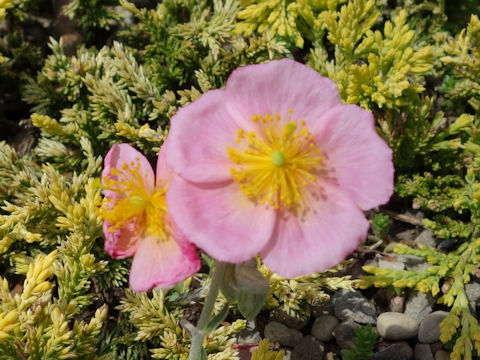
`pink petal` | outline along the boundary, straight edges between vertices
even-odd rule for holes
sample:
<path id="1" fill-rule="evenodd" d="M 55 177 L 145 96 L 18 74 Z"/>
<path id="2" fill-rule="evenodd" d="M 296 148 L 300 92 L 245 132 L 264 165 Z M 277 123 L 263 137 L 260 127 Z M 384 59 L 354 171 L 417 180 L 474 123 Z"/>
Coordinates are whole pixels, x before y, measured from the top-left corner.
<path id="1" fill-rule="evenodd" d="M 308 129 L 315 137 L 315 141 L 325 156 L 325 161 L 329 169 L 333 171 L 330 175 L 334 183 L 364 211 L 386 203 L 393 193 L 394 173 L 392 158 L 392 151 L 385 142 L 377 133 L 375 129 L 373 115 L 369 112 L 362 109 L 356 105 L 341 105 L 331 110 L 316 121 L 307 122 Z"/>
<path id="2" fill-rule="evenodd" d="M 240 191 L 237 183 L 228 182 L 205 185 L 190 183 L 179 177 L 174 177 L 167 192 L 167 202 L 170 213 L 178 226 L 190 241 L 218 260 L 233 263 L 239 263 L 250 259 L 260 252 L 271 236 L 276 214 L 273 209 L 262 206 L 257 206 L 248 200 Z"/>
<path id="3" fill-rule="evenodd" d="M 274 233 L 269 243 L 261 252 L 263 262 L 273 271 L 286 278 L 292 278 L 325 270 L 341 262 L 349 254 L 354 251 L 365 238 L 370 224 L 358 207 L 333 186 L 326 186 L 322 190 L 323 194 L 312 205 L 312 209 L 305 219 L 301 220 L 292 215 L 286 216 L 279 216 Z"/>
<path id="4" fill-rule="evenodd" d="M 135 166 L 139 163 L 139 170 L 142 175 L 146 190 L 149 192 L 153 191 L 154 183 L 154 175 L 152 167 L 146 158 L 138 151 L 126 143 L 112 145 L 104 160 L 104 168 L 102 172 L 102 182 L 105 185 L 103 178 L 108 177 L 114 179 L 118 177 L 111 175 L 111 168 L 121 169 L 124 163 Z M 118 194 L 111 191 L 105 190 L 105 195 L 109 197 L 118 198 Z"/>
<path id="5" fill-rule="evenodd" d="M 169 140 L 167 138 L 161 148 L 157 159 L 156 172 L 156 185 L 164 184 L 168 184 L 175 175 L 174 171 L 171 168 L 167 163 L 165 154 L 166 152 L 166 146 Z"/>
<path id="6" fill-rule="evenodd" d="M 230 76 L 226 85 L 227 99 L 232 112 L 236 114 L 235 118 L 239 125 L 246 129 L 245 120 L 250 121 L 252 115 L 274 115 L 278 113 L 285 122 L 289 114 L 289 109 L 294 109 L 290 119 L 298 121 L 308 118 L 317 118 L 324 112 L 341 103 L 336 86 L 333 81 L 322 76 L 311 68 L 290 59 L 286 58 L 269 62 L 265 64 L 250 65 L 236 69 Z"/>
<path id="7" fill-rule="evenodd" d="M 201 263 L 193 245 L 184 240 L 177 242 L 173 240 L 165 240 L 152 235 L 142 239 L 139 247 L 133 259 L 130 275 L 130 285 L 133 290 L 138 292 L 150 290 L 154 287 L 158 287 L 164 289 L 170 288 L 179 282 L 194 274 L 199 270 Z M 179 234 L 175 234 L 178 239 Z"/>
<path id="8" fill-rule="evenodd" d="M 230 170 L 232 163 L 228 156 L 227 147 L 235 145 L 238 128 L 225 105 L 224 90 L 213 90 L 206 93 L 198 100 L 180 109 L 171 120 L 171 126 L 168 141 L 166 145 L 166 157 L 169 164 L 176 173 L 192 182 L 218 182 L 231 179 Z"/>
<path id="9" fill-rule="evenodd" d="M 132 256 L 136 251 L 138 247 L 139 243 L 139 235 L 134 233 L 135 227 L 135 222 L 128 223 L 123 227 L 119 229 L 114 230 L 113 232 L 107 229 L 110 225 L 108 222 L 104 221 L 103 225 L 103 229 L 105 240 L 104 247 L 106 252 L 114 258 L 119 259 L 126 258 Z"/>

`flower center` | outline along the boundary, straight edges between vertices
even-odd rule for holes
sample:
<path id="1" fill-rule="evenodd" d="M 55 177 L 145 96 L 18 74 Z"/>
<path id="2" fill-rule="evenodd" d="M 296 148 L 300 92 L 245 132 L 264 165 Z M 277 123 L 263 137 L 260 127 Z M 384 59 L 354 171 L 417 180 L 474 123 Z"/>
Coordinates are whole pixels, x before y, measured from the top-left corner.
<path id="1" fill-rule="evenodd" d="M 159 187 L 155 188 L 153 192 L 146 188 L 142 175 L 139 170 L 139 164 L 130 164 L 124 163 L 121 169 L 111 168 L 111 174 L 115 179 L 104 177 L 104 182 L 108 191 L 115 192 L 115 197 L 105 197 L 99 214 L 110 224 L 108 231 L 113 231 L 122 227 L 131 222 L 135 222 L 135 233 L 142 232 L 146 235 L 157 234 L 159 238 L 168 239 L 170 232 L 169 225 L 165 220 L 165 216 L 167 209 L 165 195 L 167 186 Z"/>
<path id="2" fill-rule="evenodd" d="M 228 156 L 236 166 L 230 168 L 233 179 L 238 182 L 241 190 L 247 197 L 262 204 L 267 203 L 276 208 L 282 207 L 305 206 L 309 194 L 308 185 L 314 183 L 321 168 L 322 159 L 319 148 L 315 145 L 313 137 L 308 130 L 304 121 L 298 123 L 288 118 L 286 123 L 281 121 L 281 117 L 277 114 L 273 115 L 253 115 L 251 120 L 258 124 L 259 132 L 246 132 L 242 130 L 238 131 L 236 142 L 238 147 L 227 147 Z"/>
<path id="3" fill-rule="evenodd" d="M 285 156 L 283 152 L 281 151 L 277 151 L 272 154 L 271 159 L 272 163 L 277 166 L 283 166 L 285 163 Z"/>

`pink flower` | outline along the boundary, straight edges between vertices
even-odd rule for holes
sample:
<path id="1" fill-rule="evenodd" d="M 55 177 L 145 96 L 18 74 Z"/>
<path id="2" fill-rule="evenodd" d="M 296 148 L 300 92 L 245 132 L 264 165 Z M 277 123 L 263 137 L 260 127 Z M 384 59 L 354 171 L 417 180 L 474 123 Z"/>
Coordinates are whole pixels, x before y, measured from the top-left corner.
<path id="1" fill-rule="evenodd" d="M 200 262 L 197 254 L 194 245 L 188 242 L 172 220 L 168 212 L 165 197 L 166 191 L 173 177 L 173 173 L 166 163 L 163 148 L 157 160 L 156 179 L 153 170 L 148 161 L 142 154 L 127 144 L 115 144 L 106 155 L 102 178 L 102 182 L 105 188 L 105 197 L 100 212 L 104 220 L 103 228 L 105 237 L 105 249 L 113 258 L 124 258 L 134 255 L 130 276 L 130 284 L 132 289 L 138 292 L 148 290 L 153 287 L 168 288 L 197 272 L 200 267 Z"/>
<path id="2" fill-rule="evenodd" d="M 172 182 L 167 193 L 167 202 L 171 213 L 177 224 L 192 242 L 220 261 L 235 263 L 243 262 L 260 253 L 264 262 L 272 271 L 289 278 L 324 270 L 337 264 L 353 251 L 366 236 L 369 224 L 362 211 L 386 203 L 393 192 L 393 176 L 392 151 L 376 132 L 372 114 L 355 105 L 342 105 L 335 84 L 304 65 L 288 59 L 283 59 L 265 64 L 245 66 L 234 71 L 229 78 L 225 90 L 210 90 L 194 102 L 184 107 L 171 120 L 171 128 L 166 153 L 167 161 L 178 175 Z"/>

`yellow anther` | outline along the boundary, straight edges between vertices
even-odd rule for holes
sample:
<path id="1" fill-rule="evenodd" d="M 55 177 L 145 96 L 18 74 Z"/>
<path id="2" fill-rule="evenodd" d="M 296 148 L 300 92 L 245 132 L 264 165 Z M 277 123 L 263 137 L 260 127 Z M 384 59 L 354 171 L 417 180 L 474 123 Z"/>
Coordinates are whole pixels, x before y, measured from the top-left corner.
<path id="1" fill-rule="evenodd" d="M 301 127 L 299 130 L 297 122 L 290 120 L 290 116 L 282 123 L 282 117 L 278 114 L 271 116 L 270 114 L 252 116 L 252 121 L 257 122 L 259 129 L 258 133 L 250 132 L 244 134 L 247 136 L 237 136 L 237 140 L 244 141 L 247 146 L 240 148 L 227 148 L 228 155 L 236 167 L 232 168 L 230 172 L 234 180 L 238 182 L 240 190 L 249 198 L 262 204 L 268 204 L 275 208 L 296 206 L 307 207 L 308 186 L 316 180 L 316 175 L 320 169 L 322 160 L 319 149 L 313 141 L 313 137 L 305 126 L 305 122 L 300 123 Z M 289 115 L 294 111 L 290 108 Z"/>
<path id="2" fill-rule="evenodd" d="M 156 233 L 161 238 L 168 239 L 170 235 L 169 225 L 165 220 L 165 215 L 167 211 L 165 195 L 167 186 L 159 187 L 152 190 L 146 188 L 143 177 L 139 171 L 139 161 L 135 164 L 130 164 L 124 163 L 120 168 L 111 168 L 110 174 L 116 178 L 104 177 L 105 189 L 118 194 L 118 198 L 105 197 L 100 212 L 101 216 L 110 224 L 109 228 L 110 232 L 121 228 L 131 222 L 135 222 L 137 232 L 142 232 L 148 235 Z"/>

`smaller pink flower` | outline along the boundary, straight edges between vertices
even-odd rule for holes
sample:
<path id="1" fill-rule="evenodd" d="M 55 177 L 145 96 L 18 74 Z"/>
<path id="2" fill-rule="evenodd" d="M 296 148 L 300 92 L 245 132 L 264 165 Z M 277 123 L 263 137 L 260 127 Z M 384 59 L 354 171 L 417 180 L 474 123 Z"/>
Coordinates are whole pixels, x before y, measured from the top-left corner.
<path id="1" fill-rule="evenodd" d="M 194 246 L 185 237 L 179 230 L 168 213 L 165 197 L 165 193 L 174 174 L 165 161 L 163 147 L 158 157 L 156 175 L 148 161 L 143 155 L 128 144 L 115 144 L 105 157 L 102 182 L 105 189 L 105 195 L 100 212 L 104 220 L 103 229 L 105 237 L 105 251 L 115 258 L 125 258 L 134 255 L 129 281 L 132 289 L 138 292 L 148 290 L 154 287 L 168 288 L 197 272 L 200 267 L 200 262 Z"/>

